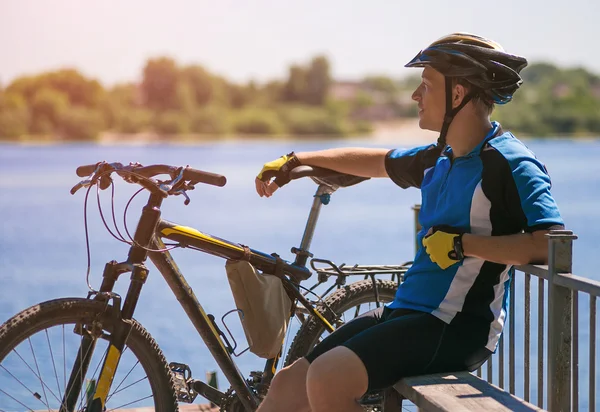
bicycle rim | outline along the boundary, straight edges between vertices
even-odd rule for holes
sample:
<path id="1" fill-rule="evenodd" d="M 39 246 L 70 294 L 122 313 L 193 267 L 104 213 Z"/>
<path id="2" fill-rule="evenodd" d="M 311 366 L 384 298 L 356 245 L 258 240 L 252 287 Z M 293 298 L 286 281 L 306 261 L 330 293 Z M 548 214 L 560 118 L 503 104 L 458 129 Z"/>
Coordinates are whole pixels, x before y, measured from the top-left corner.
<path id="1" fill-rule="evenodd" d="M 73 410 L 83 411 L 95 392 L 101 368 L 108 350 L 110 335 L 115 327 L 112 307 L 104 303 L 81 299 L 73 298 L 45 302 L 27 309 L 0 326 L 0 411 L 33 410 L 51 411 L 66 410 L 65 398 L 75 398 Z M 170 373 L 166 361 L 152 337 L 136 322 L 132 320 L 132 327 L 106 400 L 105 410 L 151 407 L 163 411 L 171 411 L 177 408 Z M 77 384 L 67 388 L 75 365 L 91 354 L 86 374 L 77 378 Z M 95 344 L 80 351 L 81 344 L 85 336 L 90 337 Z"/>

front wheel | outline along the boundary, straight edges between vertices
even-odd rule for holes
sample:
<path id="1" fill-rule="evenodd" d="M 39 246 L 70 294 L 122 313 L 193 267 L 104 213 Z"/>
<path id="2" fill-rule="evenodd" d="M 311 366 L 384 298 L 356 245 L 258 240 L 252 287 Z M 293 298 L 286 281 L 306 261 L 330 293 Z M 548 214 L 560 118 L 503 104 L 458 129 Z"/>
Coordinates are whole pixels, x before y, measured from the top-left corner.
<path id="1" fill-rule="evenodd" d="M 96 388 L 101 367 L 108 351 L 109 340 L 117 322 L 123 322 L 115 316 L 115 309 L 107 303 L 79 298 L 67 298 L 49 301 L 30 307 L 10 319 L 0 327 L 0 410 L 27 410 L 84 411 L 91 400 Z M 131 331 L 128 337 L 106 401 L 105 410 L 153 406 L 156 411 L 177 411 L 177 403 L 170 370 L 163 354 L 150 334 L 135 320 L 131 320 Z M 90 358 L 87 368 L 79 366 L 83 358 Z"/>

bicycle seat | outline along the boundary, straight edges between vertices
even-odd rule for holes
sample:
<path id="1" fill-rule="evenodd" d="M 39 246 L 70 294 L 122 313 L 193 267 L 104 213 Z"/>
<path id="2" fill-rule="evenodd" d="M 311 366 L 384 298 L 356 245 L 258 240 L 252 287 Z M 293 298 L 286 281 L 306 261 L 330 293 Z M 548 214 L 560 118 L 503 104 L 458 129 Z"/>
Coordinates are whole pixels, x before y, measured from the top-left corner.
<path id="1" fill-rule="evenodd" d="M 370 179 L 369 177 L 363 177 L 341 173 L 330 169 L 323 168 L 305 165 L 301 165 L 293 169 L 290 173 L 290 179 L 297 179 L 305 177 L 309 177 L 318 184 L 325 184 L 335 190 L 341 187 L 349 187 Z"/>

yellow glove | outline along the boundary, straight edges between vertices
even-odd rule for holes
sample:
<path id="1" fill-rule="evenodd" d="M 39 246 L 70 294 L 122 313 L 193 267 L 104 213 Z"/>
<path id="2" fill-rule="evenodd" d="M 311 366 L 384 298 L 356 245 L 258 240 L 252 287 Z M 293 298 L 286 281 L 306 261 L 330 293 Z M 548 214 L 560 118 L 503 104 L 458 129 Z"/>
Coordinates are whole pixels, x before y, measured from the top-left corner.
<path id="1" fill-rule="evenodd" d="M 456 263 L 464 259 L 464 255 L 462 245 L 462 238 L 463 232 L 458 229 L 445 225 L 432 227 L 432 233 L 426 236 L 422 239 L 422 243 L 431 260 L 435 263 L 442 269 L 446 269 Z"/>
<path id="2" fill-rule="evenodd" d="M 264 182 L 268 182 L 273 178 L 275 178 L 274 182 L 279 188 L 290 182 L 290 171 L 296 167 L 300 166 L 300 162 L 293 152 L 292 152 L 275 160 L 265 164 L 257 176 L 258 179 Z"/>

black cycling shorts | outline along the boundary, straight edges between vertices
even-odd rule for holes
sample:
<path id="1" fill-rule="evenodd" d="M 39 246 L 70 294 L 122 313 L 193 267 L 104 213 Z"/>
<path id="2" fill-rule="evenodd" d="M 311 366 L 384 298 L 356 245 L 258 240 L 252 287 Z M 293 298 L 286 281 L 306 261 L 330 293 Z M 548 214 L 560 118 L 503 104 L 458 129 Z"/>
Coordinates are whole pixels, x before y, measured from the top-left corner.
<path id="1" fill-rule="evenodd" d="M 305 358 L 310 362 L 336 346 L 345 346 L 354 352 L 362 361 L 367 371 L 369 380 L 368 391 L 384 389 L 391 386 L 404 377 L 426 374 L 475 370 L 487 360 L 492 352 L 486 348 L 490 326 L 487 322 L 467 320 L 463 317 L 457 318 L 449 325 L 431 314 L 405 309 L 391 309 L 382 307 L 363 314 L 339 328 L 317 345 Z"/>

